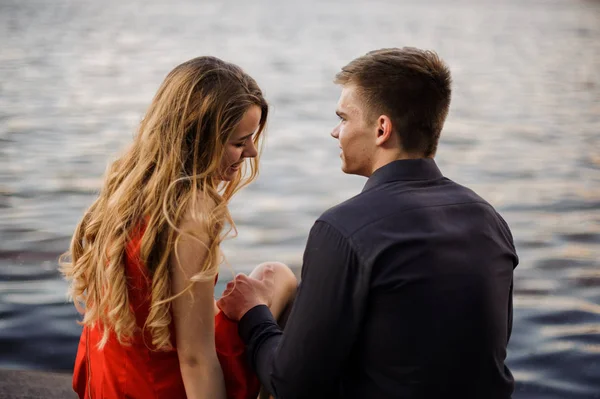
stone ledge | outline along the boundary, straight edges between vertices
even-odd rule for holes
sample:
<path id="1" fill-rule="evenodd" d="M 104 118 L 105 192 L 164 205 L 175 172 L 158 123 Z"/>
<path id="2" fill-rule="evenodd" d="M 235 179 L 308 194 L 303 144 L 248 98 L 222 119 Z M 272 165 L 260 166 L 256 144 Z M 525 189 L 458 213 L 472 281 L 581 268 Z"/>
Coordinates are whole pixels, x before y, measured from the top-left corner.
<path id="1" fill-rule="evenodd" d="M 66 373 L 62 373 L 22 370 L 0 369 L 0 398 L 7 399 L 36 399 L 40 398 L 57 399 L 76 399 L 77 395 L 73 391 L 71 386 L 72 376 Z"/>

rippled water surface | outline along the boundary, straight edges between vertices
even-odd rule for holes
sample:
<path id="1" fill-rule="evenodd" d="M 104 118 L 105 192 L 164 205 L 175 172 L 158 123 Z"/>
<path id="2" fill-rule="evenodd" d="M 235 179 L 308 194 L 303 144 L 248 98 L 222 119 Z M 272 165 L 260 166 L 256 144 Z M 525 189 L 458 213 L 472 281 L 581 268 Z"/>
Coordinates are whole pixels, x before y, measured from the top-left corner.
<path id="1" fill-rule="evenodd" d="M 299 267 L 305 238 L 315 218 L 325 209 L 360 191 L 365 179 L 341 174 L 337 146 L 329 136 L 339 89 L 330 82 L 341 65 L 374 48 L 410 45 L 435 49 L 450 63 L 455 80 L 452 110 L 444 131 L 437 160 L 445 175 L 476 190 L 498 208 L 512 227 L 522 264 L 516 270 L 515 317 L 508 362 L 517 380 L 516 398 L 600 398 L 600 2 L 591 0 L 553 1 L 403 1 L 343 2 L 307 0 L 301 2 L 265 1 L 66 1 L 0 0 L 0 367 L 70 370 L 79 333 L 74 308 L 65 302 L 66 285 L 56 273 L 56 256 L 67 248 L 70 234 L 83 211 L 92 202 L 106 164 L 130 141 L 136 125 L 163 77 L 176 64 L 198 55 L 211 54 L 238 63 L 257 79 L 273 107 L 260 180 L 240 193 L 230 207 L 239 227 L 239 237 L 226 243 L 224 250 L 235 271 L 246 271 L 263 260 L 278 259 Z"/>

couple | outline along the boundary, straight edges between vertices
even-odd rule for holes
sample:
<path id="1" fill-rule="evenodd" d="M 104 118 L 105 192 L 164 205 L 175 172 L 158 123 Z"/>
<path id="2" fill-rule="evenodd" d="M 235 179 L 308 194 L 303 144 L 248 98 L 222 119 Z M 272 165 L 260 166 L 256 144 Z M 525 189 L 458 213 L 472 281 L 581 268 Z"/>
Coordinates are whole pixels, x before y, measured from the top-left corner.
<path id="1" fill-rule="evenodd" d="M 276 262 L 261 264 L 248 276 L 238 274 L 215 304 L 214 287 L 221 258 L 219 244 L 235 226 L 226 207 L 231 196 L 258 174 L 258 151 L 269 108 L 256 82 L 238 67 L 211 57 L 200 57 L 179 65 L 165 78 L 145 116 L 131 148 L 108 168 L 102 191 L 76 228 L 69 253 L 62 261 L 62 271 L 71 282 L 71 295 L 85 317 L 73 377 L 74 388 L 81 398 L 256 398 L 261 385 L 276 398 L 511 398 L 514 381 L 504 362 L 512 325 L 512 272 L 518 261 L 509 227 L 497 212 L 474 192 L 444 177 L 433 160 L 451 100 L 451 79 L 448 68 L 433 52 L 406 48 L 374 50 L 343 67 L 334 80 L 342 89 L 336 112 L 341 120 L 331 134 L 340 144 L 343 172 L 368 177 L 361 193 L 324 213 L 312 227 L 304 254 L 300 286 L 287 266 Z M 290 309 L 284 331 L 278 322 Z"/>

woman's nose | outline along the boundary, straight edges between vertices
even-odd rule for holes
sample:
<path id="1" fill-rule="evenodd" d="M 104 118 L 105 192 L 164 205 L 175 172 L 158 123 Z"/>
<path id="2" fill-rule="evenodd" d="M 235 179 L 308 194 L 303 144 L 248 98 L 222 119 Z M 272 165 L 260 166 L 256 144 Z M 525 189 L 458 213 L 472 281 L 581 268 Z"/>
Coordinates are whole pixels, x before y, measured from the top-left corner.
<path id="1" fill-rule="evenodd" d="M 253 158 L 257 156 L 258 154 L 258 152 L 255 143 L 251 140 L 249 140 L 249 143 L 244 152 L 243 156 L 249 158 Z"/>

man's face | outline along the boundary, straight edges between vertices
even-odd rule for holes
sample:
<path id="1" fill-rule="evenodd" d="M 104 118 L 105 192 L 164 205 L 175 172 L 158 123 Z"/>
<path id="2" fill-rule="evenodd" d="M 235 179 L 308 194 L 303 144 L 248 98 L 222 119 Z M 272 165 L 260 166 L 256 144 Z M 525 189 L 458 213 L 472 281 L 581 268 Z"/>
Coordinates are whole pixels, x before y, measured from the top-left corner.
<path id="1" fill-rule="evenodd" d="M 337 106 L 336 113 L 340 119 L 340 123 L 331 131 L 331 136 L 338 139 L 341 150 L 340 156 L 342 160 L 342 169 L 344 173 L 353 174 L 369 177 L 372 173 L 372 168 L 375 145 L 375 136 L 376 130 L 374 125 L 369 123 L 366 119 L 366 108 L 360 99 L 356 85 L 348 85 L 343 87 L 341 95 Z"/>

